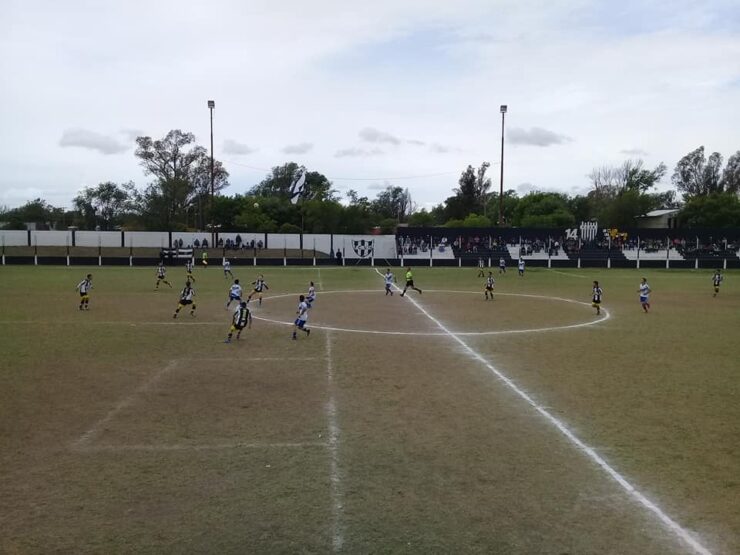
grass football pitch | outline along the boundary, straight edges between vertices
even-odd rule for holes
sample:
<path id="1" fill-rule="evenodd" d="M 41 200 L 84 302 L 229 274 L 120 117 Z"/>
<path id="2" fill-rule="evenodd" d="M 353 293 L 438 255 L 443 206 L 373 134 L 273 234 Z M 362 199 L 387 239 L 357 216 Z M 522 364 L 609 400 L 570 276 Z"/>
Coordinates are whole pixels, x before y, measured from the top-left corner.
<path id="1" fill-rule="evenodd" d="M 224 308 L 230 282 L 219 268 L 196 269 L 196 315 L 172 316 L 185 275 L 182 268 L 169 268 L 170 287 L 155 288 L 154 268 L 0 267 L 0 553 L 739 553 L 740 541 L 740 273 L 728 271 L 718 297 L 712 297 L 711 271 L 528 269 L 523 279 L 512 270 L 497 277 L 495 300 L 486 302 L 477 269 L 413 269 L 420 294 L 385 296 L 381 276 L 370 268 L 261 268 L 269 287 L 261 306 L 253 299 L 254 324 L 237 343 L 224 344 L 232 313 Z M 290 340 L 297 302 L 313 280 L 319 296 L 310 313 L 311 336 Z M 89 312 L 79 312 L 75 286 L 88 271 L 94 275 Z M 636 290 L 643 274 L 653 288 L 651 313 L 642 313 Z M 604 289 L 603 314 L 597 317 L 589 302 L 594 278 Z M 247 291 L 258 270 L 251 267 L 233 268 Z M 403 270 L 393 269 L 402 287 Z"/>

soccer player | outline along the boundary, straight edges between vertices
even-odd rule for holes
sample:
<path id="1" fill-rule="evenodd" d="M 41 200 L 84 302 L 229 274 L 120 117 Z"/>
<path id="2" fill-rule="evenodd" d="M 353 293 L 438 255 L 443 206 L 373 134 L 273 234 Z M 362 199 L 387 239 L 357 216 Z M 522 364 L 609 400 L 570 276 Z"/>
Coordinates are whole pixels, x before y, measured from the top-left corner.
<path id="1" fill-rule="evenodd" d="M 167 284 L 171 289 L 172 287 L 170 282 L 166 280 L 166 268 L 163 262 L 160 262 L 157 268 L 157 281 L 154 289 L 158 289 L 160 282 Z"/>
<path id="2" fill-rule="evenodd" d="M 384 276 L 385 288 L 385 294 L 386 296 L 390 294 L 392 297 L 394 293 L 392 289 L 395 278 L 394 274 L 392 274 L 390 269 L 388 268 Z"/>
<path id="3" fill-rule="evenodd" d="M 185 268 L 186 266 L 186 281 L 190 281 L 191 283 L 195 283 L 195 279 L 193 275 L 194 267 L 194 265 L 192 259 L 189 259 L 186 263 Z"/>
<path id="4" fill-rule="evenodd" d="M 406 284 L 400 296 L 403 297 L 405 294 L 408 288 L 410 288 L 416 291 L 421 294 L 422 290 L 416 287 L 415 287 L 412 273 L 410 267 L 407 266 L 405 276 Z"/>
<path id="5" fill-rule="evenodd" d="M 524 276 L 525 268 L 525 260 L 520 258 L 518 262 L 518 274 L 521 278 L 522 277 Z"/>
<path id="6" fill-rule="evenodd" d="M 314 283 L 315 282 L 311 281 L 310 284 L 306 297 L 306 302 L 309 308 L 312 308 L 312 303 L 315 301 L 316 297 L 316 293 Z"/>
<path id="7" fill-rule="evenodd" d="M 251 313 L 247 307 L 247 302 L 242 300 L 233 315 L 232 320 L 232 324 L 225 343 L 230 343 L 234 332 L 236 332 L 236 339 L 239 340 L 242 330 L 246 327 L 251 329 L 252 321 L 252 317 Z"/>
<path id="8" fill-rule="evenodd" d="M 204 250 L 202 253 L 201 258 L 202 267 L 207 268 L 208 264 L 208 252 Z"/>
<path id="9" fill-rule="evenodd" d="M 297 330 L 305 331 L 307 338 L 310 334 L 310 329 L 306 328 L 306 324 L 308 317 L 308 312 L 309 306 L 305 301 L 305 297 L 302 295 L 300 295 L 298 309 L 296 313 L 297 317 L 294 323 L 294 327 L 292 335 L 292 339 L 295 340 L 297 339 Z"/>
<path id="10" fill-rule="evenodd" d="M 266 283 L 262 274 L 260 274 L 257 278 L 252 284 L 254 287 L 253 291 L 250 293 L 247 300 L 250 301 L 252 297 L 255 293 L 258 294 L 259 302 L 260 307 L 262 303 L 263 291 L 269 289 Z"/>
<path id="11" fill-rule="evenodd" d="M 78 290 L 80 294 L 80 301 L 79 310 L 89 310 L 89 294 L 92 287 L 92 274 L 87 274 L 85 278 L 76 286 L 76 290 Z"/>
<path id="12" fill-rule="evenodd" d="M 600 313 L 600 309 L 601 299 L 603 294 L 603 290 L 599 285 L 599 281 L 593 281 L 592 296 L 592 305 L 596 310 L 596 314 L 599 315 Z"/>
<path id="13" fill-rule="evenodd" d="M 504 273 L 506 273 L 506 262 L 504 258 L 502 256 L 499 261 L 499 274 Z"/>
<path id="14" fill-rule="evenodd" d="M 228 300 L 225 307 L 228 311 L 231 301 L 237 301 L 237 303 L 241 303 L 242 292 L 242 288 L 240 284 L 238 279 L 235 279 L 234 282 L 230 288 L 229 293 Z"/>
<path id="15" fill-rule="evenodd" d="M 194 303 L 193 298 L 195 295 L 195 290 L 191 287 L 191 283 L 188 281 L 183 289 L 180 294 L 180 299 L 176 310 L 174 314 L 173 313 L 173 318 L 177 318 L 178 314 L 182 308 L 186 306 L 190 306 L 190 312 L 191 316 L 195 315 L 196 306 Z"/>
<path id="16" fill-rule="evenodd" d="M 493 293 L 495 282 L 492 272 L 489 272 L 485 283 L 484 294 L 487 301 L 490 295 L 490 300 L 494 300 Z"/>
<path id="17" fill-rule="evenodd" d="M 649 296 L 651 292 L 651 289 L 647 282 L 646 278 L 643 277 L 639 286 L 639 296 L 640 302 L 645 313 L 648 313 L 649 309 L 650 309 Z"/>
<path id="18" fill-rule="evenodd" d="M 233 278 L 233 274 L 231 270 L 231 265 L 230 261 L 226 258 L 224 258 L 223 261 L 223 266 L 224 276 L 225 280 L 227 278 L 227 274 Z"/>
<path id="19" fill-rule="evenodd" d="M 719 292 L 720 285 L 723 280 L 723 275 L 722 277 L 721 272 L 718 268 L 714 274 L 712 280 L 713 280 L 714 292 L 713 297 L 716 297 Z"/>
<path id="20" fill-rule="evenodd" d="M 483 258 L 479 256 L 478 262 L 478 266 L 479 270 L 478 273 L 478 277 L 484 277 L 485 273 L 484 271 L 485 263 Z"/>

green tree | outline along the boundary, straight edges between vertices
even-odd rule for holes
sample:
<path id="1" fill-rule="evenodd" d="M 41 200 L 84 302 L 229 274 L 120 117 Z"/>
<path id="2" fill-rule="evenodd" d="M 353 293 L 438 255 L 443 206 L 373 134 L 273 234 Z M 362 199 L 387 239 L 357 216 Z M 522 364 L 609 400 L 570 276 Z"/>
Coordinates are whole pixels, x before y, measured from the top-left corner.
<path id="1" fill-rule="evenodd" d="M 510 189 L 505 191 L 503 195 L 503 211 L 504 225 L 510 225 L 513 220 L 514 212 L 519 201 L 519 197 L 515 191 Z M 486 212 L 492 223 L 498 222 L 499 208 L 499 193 L 496 192 L 489 195 Z"/>
<path id="2" fill-rule="evenodd" d="M 492 224 L 491 220 L 488 217 L 476 214 L 477 213 L 471 213 L 464 219 L 463 223 L 463 227 L 479 228 L 490 227 Z"/>
<path id="3" fill-rule="evenodd" d="M 738 151 L 729 158 L 722 174 L 722 186 L 724 191 L 736 193 L 740 193 L 740 151 Z"/>
<path id="4" fill-rule="evenodd" d="M 673 183 L 686 199 L 696 196 L 700 196 L 723 192 L 724 186 L 721 173 L 722 157 L 719 153 L 715 152 L 706 158 L 704 152 L 705 147 L 701 146 L 680 159 L 675 168 L 672 178 Z"/>
<path id="5" fill-rule="evenodd" d="M 569 227 L 575 224 L 575 219 L 569 208 L 567 196 L 559 193 L 545 192 L 532 192 L 520 198 L 515 210 L 513 222 L 516 227 L 538 227 L 542 228 L 557 227 Z"/>
<path id="6" fill-rule="evenodd" d="M 113 182 L 104 182 L 94 187 L 86 187 L 74 198 L 73 203 L 80 214 L 85 228 L 93 229 L 97 226 L 104 230 L 109 230 L 121 224 L 125 216 L 138 213 L 140 197 L 132 181 L 119 185 Z"/>
<path id="7" fill-rule="evenodd" d="M 706 195 L 698 195 L 689 199 L 679 214 L 679 218 L 682 225 L 695 228 L 713 228 L 740 227 L 740 200 L 736 194 L 731 192 L 726 192 Z"/>
<path id="8" fill-rule="evenodd" d="M 435 219 L 434 215 L 429 212 L 425 209 L 421 209 L 410 216 L 408 220 L 409 225 L 415 227 L 431 227 L 435 225 Z"/>
<path id="9" fill-rule="evenodd" d="M 195 136 L 191 133 L 185 133 L 180 130 L 171 130 L 163 139 L 155 140 L 147 136 L 138 137 L 135 154 L 144 168 L 146 174 L 154 177 L 155 181 L 148 186 L 143 196 L 143 211 L 147 220 L 160 226 L 160 229 L 184 228 L 189 206 L 195 207 L 202 228 L 208 219 L 206 200 L 210 193 L 211 183 L 211 168 L 210 157 L 204 148 L 195 144 Z M 219 161 L 214 161 L 214 175 L 213 192 L 217 193 L 228 186 L 228 173 Z"/>
<path id="10" fill-rule="evenodd" d="M 470 165 L 463 171 L 458 181 L 458 186 L 454 191 L 458 200 L 458 209 L 462 209 L 467 214 L 478 209 L 483 210 L 491 184 L 490 178 L 486 177 L 486 172 L 490 165 L 488 162 L 483 162 L 477 170 Z"/>
<path id="11" fill-rule="evenodd" d="M 291 185 L 305 168 L 292 161 L 279 166 L 273 167 L 270 174 L 257 185 L 250 190 L 251 195 L 263 197 L 276 197 L 290 200 Z M 302 198 L 309 200 L 328 200 L 335 201 L 339 199 L 337 191 L 333 189 L 333 185 L 326 176 L 318 172 L 306 172 L 306 176 Z"/>
<path id="12" fill-rule="evenodd" d="M 413 203 L 408 189 L 396 186 L 388 185 L 385 189 L 378 193 L 375 199 L 371 202 L 370 207 L 371 212 L 376 215 L 378 219 L 396 219 L 397 222 L 405 222 L 407 217 L 413 210 Z"/>

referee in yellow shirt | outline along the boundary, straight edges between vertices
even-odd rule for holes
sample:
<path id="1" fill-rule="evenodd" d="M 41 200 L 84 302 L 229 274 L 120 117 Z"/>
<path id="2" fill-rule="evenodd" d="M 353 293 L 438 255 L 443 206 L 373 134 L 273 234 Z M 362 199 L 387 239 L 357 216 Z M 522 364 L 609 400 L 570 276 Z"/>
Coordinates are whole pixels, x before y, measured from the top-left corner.
<path id="1" fill-rule="evenodd" d="M 408 289 L 410 288 L 416 291 L 420 294 L 422 293 L 422 290 L 414 286 L 413 275 L 409 266 L 408 268 L 407 266 L 405 275 L 406 283 L 403 291 L 400 296 L 403 297 Z"/>

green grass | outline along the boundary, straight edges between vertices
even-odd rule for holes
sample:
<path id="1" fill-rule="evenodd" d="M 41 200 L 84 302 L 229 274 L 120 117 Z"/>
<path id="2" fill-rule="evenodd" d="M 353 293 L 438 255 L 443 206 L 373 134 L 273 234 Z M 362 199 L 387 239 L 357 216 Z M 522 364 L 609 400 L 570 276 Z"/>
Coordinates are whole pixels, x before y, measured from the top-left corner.
<path id="1" fill-rule="evenodd" d="M 218 268 L 196 270 L 197 316 L 171 319 L 185 271 L 170 269 L 174 289 L 154 290 L 155 269 L 27 267 L 0 266 L 0 553 L 83 553 L 283 552 L 690 553 L 688 548 L 532 408 L 408 300 L 383 295 L 381 278 L 369 268 L 261 268 L 270 287 L 255 323 L 239 343 L 223 344 L 230 320 L 224 305 L 229 283 Z M 413 273 L 424 294 L 409 293 L 429 314 L 457 333 L 574 325 L 595 320 L 591 306 L 522 295 L 557 297 L 589 303 L 592 279 L 600 280 L 610 319 L 591 326 L 525 334 L 461 335 L 461 339 L 573 431 L 644 494 L 715 553 L 740 552 L 740 402 L 739 370 L 740 272 L 728 272 L 719 297 L 712 298 L 711 271 L 529 269 L 523 279 L 512 272 L 497 278 L 497 298 L 486 303 L 476 269 L 418 269 Z M 297 298 L 311 279 L 320 292 L 310 318 L 312 336 L 291 342 L 289 325 L 294 317 Z M 75 285 L 89 271 L 95 276 L 90 312 L 78 312 Z M 635 289 L 644 274 L 653 288 L 651 314 L 642 314 Z M 254 280 L 255 268 L 234 268 L 243 283 Z M 352 333 L 340 329 L 404 332 L 413 335 Z"/>

